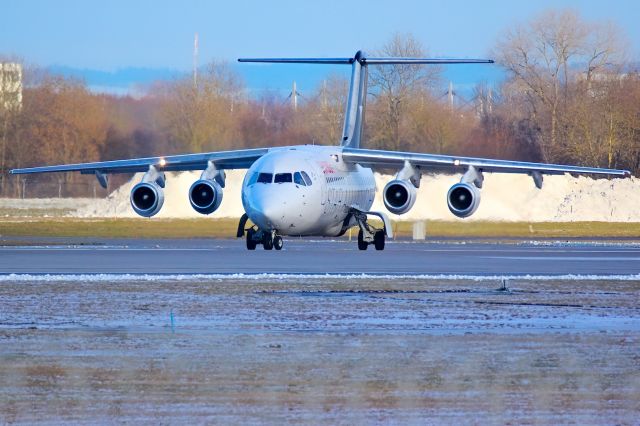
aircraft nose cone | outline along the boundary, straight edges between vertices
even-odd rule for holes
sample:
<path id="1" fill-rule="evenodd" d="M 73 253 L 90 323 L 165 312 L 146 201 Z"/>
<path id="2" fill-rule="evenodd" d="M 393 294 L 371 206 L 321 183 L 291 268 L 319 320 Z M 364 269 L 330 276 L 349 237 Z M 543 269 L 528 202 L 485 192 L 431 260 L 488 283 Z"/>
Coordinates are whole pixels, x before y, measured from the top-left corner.
<path id="1" fill-rule="evenodd" d="M 286 203 L 281 197 L 273 196 L 254 196 L 250 202 L 251 210 L 248 214 L 252 221 L 261 228 L 266 229 L 278 229 L 282 227 L 286 217 L 287 212 L 286 209 L 287 208 Z"/>

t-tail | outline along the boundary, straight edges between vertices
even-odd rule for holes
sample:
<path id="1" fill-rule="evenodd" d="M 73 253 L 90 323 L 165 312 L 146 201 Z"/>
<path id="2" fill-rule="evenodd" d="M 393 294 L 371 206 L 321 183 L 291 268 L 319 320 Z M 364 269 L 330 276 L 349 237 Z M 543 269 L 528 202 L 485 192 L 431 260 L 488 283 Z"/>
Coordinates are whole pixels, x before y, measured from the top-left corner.
<path id="1" fill-rule="evenodd" d="M 341 147 L 359 148 L 362 140 L 366 105 L 368 70 L 368 65 L 411 64 L 466 64 L 493 63 L 493 60 L 483 59 L 449 59 L 427 58 L 381 57 L 376 58 L 368 57 L 363 51 L 358 51 L 353 58 L 239 58 L 239 62 L 288 63 L 319 64 L 337 64 L 352 65 L 352 71 L 348 98 L 346 106 L 343 130 L 341 141 Z"/>

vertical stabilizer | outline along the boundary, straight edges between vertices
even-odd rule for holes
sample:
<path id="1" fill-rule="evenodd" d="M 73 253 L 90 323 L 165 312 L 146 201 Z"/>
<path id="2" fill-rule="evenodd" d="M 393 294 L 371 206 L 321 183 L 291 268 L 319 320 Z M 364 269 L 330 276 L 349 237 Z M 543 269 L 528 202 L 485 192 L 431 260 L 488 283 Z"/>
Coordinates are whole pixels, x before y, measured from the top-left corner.
<path id="1" fill-rule="evenodd" d="M 365 55 L 359 50 L 355 56 L 352 65 L 352 72 L 349 93 L 345 113 L 345 117 L 341 143 L 343 147 L 359 148 L 363 133 L 364 121 L 364 117 L 366 106 L 367 86 L 368 72 L 367 66 L 364 61 Z"/>
<path id="2" fill-rule="evenodd" d="M 352 66 L 352 72 L 348 98 L 345 113 L 345 118 L 341 142 L 341 146 L 352 148 L 359 148 L 363 137 L 363 132 L 366 104 L 368 69 L 368 65 L 374 64 L 378 65 L 405 64 L 415 65 L 420 64 L 458 64 L 481 63 L 493 63 L 493 60 L 479 59 L 410 58 L 395 57 L 367 58 L 363 51 L 358 51 L 353 58 L 239 58 L 238 62 L 285 63 L 326 64 L 348 64 Z"/>

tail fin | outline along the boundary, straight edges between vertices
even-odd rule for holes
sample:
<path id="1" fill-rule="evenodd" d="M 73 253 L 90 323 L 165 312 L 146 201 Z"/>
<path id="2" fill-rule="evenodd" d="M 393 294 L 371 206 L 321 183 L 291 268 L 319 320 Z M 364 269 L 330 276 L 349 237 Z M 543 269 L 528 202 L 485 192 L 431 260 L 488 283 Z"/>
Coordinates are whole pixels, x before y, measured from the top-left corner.
<path id="1" fill-rule="evenodd" d="M 353 58 L 239 58 L 238 62 L 283 63 L 322 64 L 343 64 L 352 66 L 352 72 L 348 99 L 346 107 L 341 146 L 353 148 L 360 148 L 366 104 L 368 65 L 403 64 L 470 64 L 493 63 L 493 60 L 485 59 L 453 59 L 386 57 L 376 58 L 367 58 L 363 51 L 358 51 Z"/>

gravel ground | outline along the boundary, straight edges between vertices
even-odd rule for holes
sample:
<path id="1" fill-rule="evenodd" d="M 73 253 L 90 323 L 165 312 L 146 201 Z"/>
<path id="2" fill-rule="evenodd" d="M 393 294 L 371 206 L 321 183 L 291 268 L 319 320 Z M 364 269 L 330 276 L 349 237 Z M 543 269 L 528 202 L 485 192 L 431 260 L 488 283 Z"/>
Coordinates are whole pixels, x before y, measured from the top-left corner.
<path id="1" fill-rule="evenodd" d="M 117 422 L 165 424 L 182 423 L 298 423 L 347 424 L 370 423 L 420 424 L 439 423 L 480 424 L 638 424 L 640 405 L 640 281 L 511 281 L 503 292 L 496 281 L 437 281 L 406 278 L 362 280 L 278 277 L 255 280 L 225 278 L 196 282 L 189 280 L 94 280 L 70 276 L 69 281 L 0 281 L 0 423 L 94 423 Z"/>

